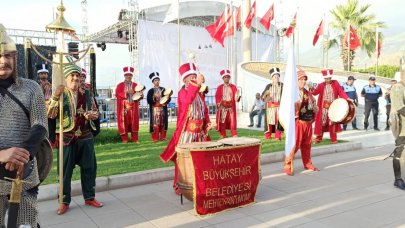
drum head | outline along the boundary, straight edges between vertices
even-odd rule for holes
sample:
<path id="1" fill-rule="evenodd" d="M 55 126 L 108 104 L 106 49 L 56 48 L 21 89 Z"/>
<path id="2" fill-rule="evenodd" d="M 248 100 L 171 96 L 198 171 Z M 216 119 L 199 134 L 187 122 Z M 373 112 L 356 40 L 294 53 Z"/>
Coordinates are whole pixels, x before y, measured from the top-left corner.
<path id="1" fill-rule="evenodd" d="M 177 146 L 178 148 L 189 149 L 194 149 L 209 148 L 213 148 L 218 147 L 224 145 L 220 142 L 209 141 L 207 142 L 195 142 L 191 143 L 179 144 Z"/>
<path id="2" fill-rule="evenodd" d="M 134 94 L 132 98 L 134 101 L 137 101 L 141 99 L 141 93 L 138 92 Z"/>
<path id="3" fill-rule="evenodd" d="M 169 96 L 164 96 L 160 99 L 159 103 L 163 105 L 165 105 L 169 99 Z"/>
<path id="4" fill-rule="evenodd" d="M 135 92 L 139 92 L 145 90 L 145 86 L 141 84 L 138 84 L 135 88 Z"/>
<path id="5" fill-rule="evenodd" d="M 230 145 L 234 146 L 243 145 L 247 145 L 260 144 L 261 141 L 260 140 L 255 138 L 241 137 L 234 137 L 230 138 L 225 138 L 217 141 L 222 143 L 225 145 Z"/>
<path id="6" fill-rule="evenodd" d="M 166 96 L 171 96 L 173 94 L 173 90 L 171 88 L 167 88 L 163 91 L 163 95 Z"/>
<path id="7" fill-rule="evenodd" d="M 48 139 L 44 139 L 40 144 L 40 148 L 36 156 L 38 169 L 39 179 L 41 183 L 45 180 L 49 173 L 52 168 L 53 157 L 52 148 L 50 143 Z"/>
<path id="8" fill-rule="evenodd" d="M 338 123 L 342 122 L 347 116 L 349 112 L 349 104 L 345 99 L 339 98 L 332 102 L 328 110 L 329 119 L 333 122 Z"/>

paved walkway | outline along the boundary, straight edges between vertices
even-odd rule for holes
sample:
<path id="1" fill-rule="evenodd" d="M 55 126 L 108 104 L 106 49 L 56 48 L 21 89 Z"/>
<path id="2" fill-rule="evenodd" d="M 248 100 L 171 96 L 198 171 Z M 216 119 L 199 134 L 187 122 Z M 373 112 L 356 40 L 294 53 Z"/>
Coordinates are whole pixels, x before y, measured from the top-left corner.
<path id="1" fill-rule="evenodd" d="M 296 160 L 295 166 L 296 174 L 292 176 L 287 176 L 282 173 L 282 163 L 274 163 L 262 166 L 262 177 L 256 197 L 257 203 L 247 207 L 236 209 L 215 215 L 201 218 L 194 215 L 192 203 L 186 200 L 182 206 L 178 198 L 171 190 L 171 185 L 169 181 L 97 193 L 97 198 L 105 204 L 104 208 L 98 209 L 85 206 L 81 196 L 74 197 L 69 212 L 62 216 L 56 216 L 57 200 L 40 202 L 40 217 L 42 226 L 47 227 L 195 227 L 346 227 L 405 227 L 405 217 L 403 211 L 405 200 L 405 192 L 394 187 L 393 182 L 392 159 L 382 160 L 393 151 L 393 145 L 378 146 L 369 144 L 370 148 L 355 151 L 343 152 L 320 156 L 313 158 L 314 164 L 322 170 L 315 172 L 304 171 L 300 161 Z M 391 144 L 392 138 L 388 132 L 358 131 L 348 131 L 342 134 L 342 138 L 364 141 L 364 145 L 371 142 L 381 145 Z"/>

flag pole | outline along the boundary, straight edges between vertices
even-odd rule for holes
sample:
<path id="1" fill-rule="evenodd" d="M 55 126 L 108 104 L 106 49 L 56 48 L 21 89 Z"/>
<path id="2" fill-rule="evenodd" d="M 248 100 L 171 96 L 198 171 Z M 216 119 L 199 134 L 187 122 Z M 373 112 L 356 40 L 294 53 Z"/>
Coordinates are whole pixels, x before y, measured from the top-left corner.
<path id="1" fill-rule="evenodd" d="M 255 26 L 256 24 L 255 33 L 255 42 L 256 46 L 255 49 L 256 47 L 255 53 L 256 51 L 256 61 L 258 61 L 258 26 L 259 28 L 258 23 L 257 12 L 255 12 Z M 257 5 L 256 7 L 255 11 L 257 9 Z"/>
<path id="2" fill-rule="evenodd" d="M 277 38 L 277 29 L 276 18 L 274 18 L 274 27 L 273 25 L 274 33 L 273 39 L 274 45 L 273 47 L 274 51 L 274 62 L 277 62 L 277 51 L 278 47 Z"/>
<path id="3" fill-rule="evenodd" d="M 226 65 L 228 69 L 229 67 L 229 44 L 230 43 L 226 42 Z M 228 16 L 229 18 L 228 11 L 228 5 L 229 4 L 225 3 L 225 12 L 224 16 L 225 15 L 224 19 L 226 20 L 223 22 L 227 24 Z M 225 42 L 225 41 L 226 40 L 222 41 Z M 226 30 L 226 27 L 225 28 Z"/>
<path id="4" fill-rule="evenodd" d="M 375 75 L 378 76 L 378 57 L 379 59 L 378 52 L 378 45 L 379 41 L 378 28 L 378 24 L 376 27 L 376 51 L 377 49 L 376 56 L 376 68 Z"/>
<path id="5" fill-rule="evenodd" d="M 348 20 L 347 30 L 348 34 L 347 38 L 348 52 L 347 57 L 348 55 L 347 62 L 347 71 L 350 71 L 350 39 L 351 35 L 350 32 L 351 34 L 350 29 L 350 23 Z"/>
<path id="6" fill-rule="evenodd" d="M 325 38 L 324 31 L 322 37 L 323 37 L 322 46 L 322 68 L 325 68 Z M 323 22 L 322 20 L 323 25 L 321 26 L 326 27 L 324 26 L 325 24 L 325 12 L 323 16 Z"/>
<path id="7" fill-rule="evenodd" d="M 237 82 L 237 44 L 236 46 L 237 40 L 237 17 L 238 9 L 235 10 L 237 11 L 233 14 L 234 22 L 234 34 L 232 39 L 233 43 L 232 42 L 234 52 L 233 53 L 233 74 L 235 75 L 234 78 L 234 83 L 235 85 L 239 84 Z"/>
<path id="8" fill-rule="evenodd" d="M 180 28 L 180 7 L 179 0 L 177 0 L 177 19 L 178 35 L 178 65 L 177 69 L 179 69 L 181 64 L 181 56 L 180 58 L 181 52 L 181 45 Z M 177 81 L 178 89 L 180 89 L 181 83 L 180 77 L 176 77 L 179 79 Z"/>

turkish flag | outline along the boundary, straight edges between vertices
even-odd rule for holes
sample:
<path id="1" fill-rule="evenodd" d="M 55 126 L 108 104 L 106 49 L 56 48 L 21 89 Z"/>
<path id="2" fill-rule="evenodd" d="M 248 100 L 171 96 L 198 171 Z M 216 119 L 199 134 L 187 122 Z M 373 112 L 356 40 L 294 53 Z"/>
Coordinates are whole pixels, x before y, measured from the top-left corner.
<path id="1" fill-rule="evenodd" d="M 379 39 L 378 41 L 378 59 L 380 57 L 381 51 L 381 43 Z"/>
<path id="2" fill-rule="evenodd" d="M 256 14 L 256 0 L 251 7 L 251 8 L 247 17 L 245 21 L 245 25 L 249 30 L 251 27 L 251 25 L 252 21 Z"/>
<path id="3" fill-rule="evenodd" d="M 292 35 L 296 25 L 296 18 L 297 14 L 296 12 L 292 22 L 290 24 L 289 28 L 287 30 L 285 35 L 286 35 L 289 39 L 291 35 Z"/>
<path id="4" fill-rule="evenodd" d="M 216 22 L 205 27 L 205 28 L 208 32 L 213 39 L 214 37 L 214 36 L 217 30 L 218 26 L 222 23 L 224 16 L 225 11 L 224 11 L 217 20 Z"/>
<path id="5" fill-rule="evenodd" d="M 274 2 L 269 9 L 261 19 L 260 22 L 268 31 L 270 28 L 271 22 L 274 18 Z"/>
<path id="6" fill-rule="evenodd" d="M 205 28 L 213 39 L 216 41 L 217 41 L 223 46 L 224 46 L 223 41 L 224 41 L 223 37 L 223 33 L 226 27 L 226 22 L 229 17 L 226 20 L 225 15 L 225 9 L 224 11 L 220 16 L 215 23 L 207 26 Z M 230 10 L 228 8 L 228 15 L 230 14 Z"/>
<path id="7" fill-rule="evenodd" d="M 349 38 L 349 46 L 350 50 L 354 50 L 361 46 L 361 44 L 359 38 L 358 38 L 356 30 L 350 25 L 349 31 L 351 31 L 346 34 L 346 43 Z"/>
<path id="8" fill-rule="evenodd" d="M 313 46 L 315 46 L 316 42 L 317 44 L 318 39 L 322 34 L 323 36 L 323 20 L 322 20 L 319 25 L 316 31 L 315 35 L 313 39 Z"/>
<path id="9" fill-rule="evenodd" d="M 232 14 L 230 15 L 229 16 L 227 22 L 226 20 L 226 25 L 221 38 L 225 38 L 225 37 L 234 35 L 235 24 L 234 15 Z"/>

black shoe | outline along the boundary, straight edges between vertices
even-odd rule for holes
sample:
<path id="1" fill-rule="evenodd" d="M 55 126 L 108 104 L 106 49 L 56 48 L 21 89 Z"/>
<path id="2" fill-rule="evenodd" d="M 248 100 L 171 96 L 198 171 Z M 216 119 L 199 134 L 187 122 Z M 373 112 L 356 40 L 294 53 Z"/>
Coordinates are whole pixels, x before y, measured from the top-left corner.
<path id="1" fill-rule="evenodd" d="M 388 126 L 384 129 L 386 131 L 390 130 L 390 127 Z"/>
<path id="2" fill-rule="evenodd" d="M 353 130 L 359 130 L 359 128 L 355 127 L 353 127 Z"/>
<path id="3" fill-rule="evenodd" d="M 405 190 L 405 184 L 403 180 L 402 179 L 398 179 L 394 181 L 394 186 L 395 186 L 403 190 Z"/>
<path id="4" fill-rule="evenodd" d="M 255 127 L 259 128 L 262 126 L 258 125 Z"/>
<path id="5" fill-rule="evenodd" d="M 378 128 L 374 128 L 375 131 L 380 131 L 380 129 Z"/>
<path id="6" fill-rule="evenodd" d="M 343 128 L 343 131 L 346 131 L 346 128 Z"/>
<path id="7" fill-rule="evenodd" d="M 251 125 L 248 125 L 248 127 L 253 127 L 253 124 L 249 124 Z"/>

